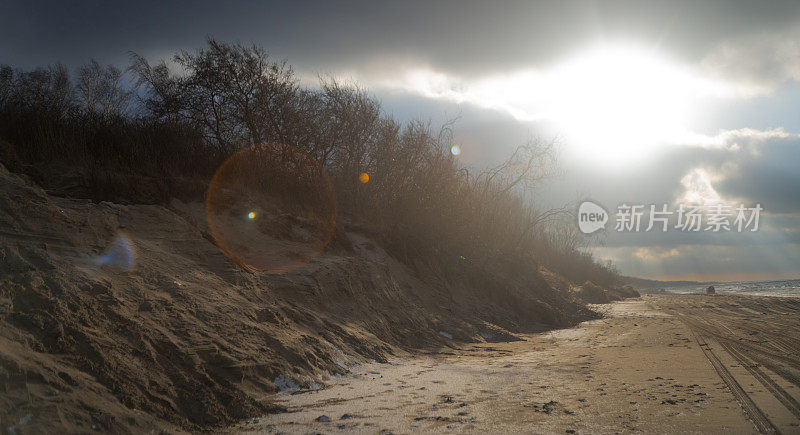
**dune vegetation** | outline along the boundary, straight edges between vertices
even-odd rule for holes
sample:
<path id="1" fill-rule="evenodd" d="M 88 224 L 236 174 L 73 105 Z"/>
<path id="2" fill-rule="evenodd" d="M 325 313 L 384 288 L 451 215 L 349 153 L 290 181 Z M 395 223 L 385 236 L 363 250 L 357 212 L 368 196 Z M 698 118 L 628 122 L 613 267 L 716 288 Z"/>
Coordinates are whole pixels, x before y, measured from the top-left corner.
<path id="1" fill-rule="evenodd" d="M 564 222 L 565 210 L 540 209 L 526 195 L 556 170 L 554 142 L 536 139 L 517 148 L 504 163 L 492 168 L 466 168 L 451 154 L 453 122 L 437 129 L 422 120 L 403 124 L 384 114 L 380 103 L 364 89 L 322 77 L 317 88 L 302 88 L 289 65 L 272 59 L 262 47 L 221 43 L 210 38 L 203 49 L 176 53 L 169 66 L 164 60 L 154 64 L 133 53 L 127 71 L 92 61 L 72 74 L 60 64 L 25 72 L 4 65 L 0 71 L 0 137 L 8 143 L 0 153 L 7 168 L 27 174 L 50 191 L 76 197 L 136 203 L 167 203 L 171 197 L 189 200 L 202 198 L 216 169 L 239 148 L 266 143 L 286 144 L 308 153 L 325 169 L 333 184 L 341 222 L 353 222 L 371 230 L 397 256 L 407 261 L 436 262 L 445 268 L 465 259 L 479 269 L 492 270 L 541 264 L 580 284 L 588 280 L 601 285 L 615 285 L 618 277 L 612 267 L 598 263 L 584 250 L 571 222 Z M 359 175 L 368 173 L 369 183 L 360 183 Z"/>

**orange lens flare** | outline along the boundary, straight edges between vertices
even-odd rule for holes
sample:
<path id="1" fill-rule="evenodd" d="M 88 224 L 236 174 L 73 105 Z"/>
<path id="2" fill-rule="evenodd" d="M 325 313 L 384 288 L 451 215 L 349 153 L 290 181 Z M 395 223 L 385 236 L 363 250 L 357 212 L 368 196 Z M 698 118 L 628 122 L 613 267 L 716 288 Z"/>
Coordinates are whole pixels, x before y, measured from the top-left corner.
<path id="1" fill-rule="evenodd" d="M 364 184 L 368 183 L 370 178 L 368 173 L 361 173 L 359 176 L 359 181 L 363 184 Z"/>
<path id="2" fill-rule="evenodd" d="M 206 199 L 206 216 L 211 234 L 224 253 L 241 266 L 267 273 L 284 273 L 303 266 L 312 260 L 329 242 L 335 226 L 337 209 L 334 189 L 328 175 L 316 160 L 301 150 L 285 144 L 272 143 L 257 145 L 242 149 L 225 161 L 215 174 L 209 186 Z"/>

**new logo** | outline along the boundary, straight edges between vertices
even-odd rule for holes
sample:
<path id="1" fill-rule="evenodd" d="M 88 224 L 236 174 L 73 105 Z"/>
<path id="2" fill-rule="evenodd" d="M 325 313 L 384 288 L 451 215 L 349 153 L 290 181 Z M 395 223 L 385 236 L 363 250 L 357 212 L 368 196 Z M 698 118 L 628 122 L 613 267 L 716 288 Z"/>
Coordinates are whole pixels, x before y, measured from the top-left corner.
<path id="1" fill-rule="evenodd" d="M 590 234 L 600 229 L 604 228 L 610 217 L 603 207 L 590 201 L 585 201 L 580 204 L 578 211 L 578 225 L 580 230 L 585 234 Z"/>

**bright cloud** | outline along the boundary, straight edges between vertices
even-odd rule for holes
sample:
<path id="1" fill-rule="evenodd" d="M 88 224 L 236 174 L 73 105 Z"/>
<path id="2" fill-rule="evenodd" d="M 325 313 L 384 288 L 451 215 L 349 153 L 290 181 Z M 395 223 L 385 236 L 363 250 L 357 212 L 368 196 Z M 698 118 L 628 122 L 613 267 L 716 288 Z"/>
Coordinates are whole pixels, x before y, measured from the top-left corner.
<path id="1" fill-rule="evenodd" d="M 705 205 L 714 205 L 723 203 L 722 198 L 713 186 L 712 182 L 715 177 L 705 169 L 700 168 L 696 168 L 692 170 L 681 179 L 681 183 L 684 188 L 684 192 L 682 196 L 678 198 L 678 203 Z"/>
<path id="2" fill-rule="evenodd" d="M 592 157 L 607 157 L 609 161 L 626 161 L 631 157 L 649 150 L 656 145 L 667 143 L 686 143 L 699 140 L 710 142 L 715 140 L 692 133 L 686 127 L 697 107 L 705 100 L 749 96 L 756 94 L 758 89 L 712 79 L 688 68 L 659 57 L 649 51 L 621 45 L 598 47 L 570 58 L 547 69 L 529 69 L 471 80 L 466 80 L 428 69 L 412 70 L 400 79 L 384 82 L 385 86 L 396 87 L 431 98 L 448 100 L 506 112 L 521 121 L 551 121 L 579 151 Z"/>
<path id="3" fill-rule="evenodd" d="M 644 247 L 639 248 L 635 249 L 633 255 L 638 259 L 643 261 L 647 261 L 662 260 L 668 258 L 675 257 L 680 255 L 680 251 L 676 248 L 668 249 L 660 249 Z"/>
<path id="4" fill-rule="evenodd" d="M 699 146 L 712 149 L 724 149 L 732 151 L 746 150 L 753 154 L 758 154 L 762 146 L 772 139 L 783 139 L 800 138 L 800 134 L 786 132 L 782 127 L 764 130 L 760 130 L 749 128 L 744 128 L 732 130 L 724 130 L 715 135 L 707 135 L 694 133 L 690 133 L 685 136 L 682 141 L 683 145 Z"/>

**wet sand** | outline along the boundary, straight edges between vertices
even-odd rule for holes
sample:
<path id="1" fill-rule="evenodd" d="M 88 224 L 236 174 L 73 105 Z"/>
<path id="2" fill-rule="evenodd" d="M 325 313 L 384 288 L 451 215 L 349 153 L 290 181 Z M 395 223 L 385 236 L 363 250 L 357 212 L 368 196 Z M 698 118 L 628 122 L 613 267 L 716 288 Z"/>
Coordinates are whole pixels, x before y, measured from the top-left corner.
<path id="1" fill-rule="evenodd" d="M 289 412 L 244 421 L 230 430 L 237 432 L 357 432 L 361 433 L 460 432 L 612 433 L 621 432 L 715 432 L 738 433 L 775 432 L 800 432 L 800 299 L 715 295 L 654 295 L 596 307 L 606 317 L 571 328 L 524 336 L 524 342 L 465 344 L 433 355 L 396 359 L 387 364 L 370 364 L 356 367 L 350 375 L 330 379 L 323 390 L 280 393 L 275 400 L 287 407 Z"/>

